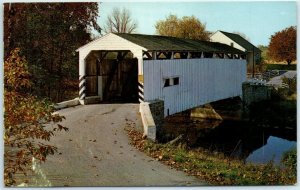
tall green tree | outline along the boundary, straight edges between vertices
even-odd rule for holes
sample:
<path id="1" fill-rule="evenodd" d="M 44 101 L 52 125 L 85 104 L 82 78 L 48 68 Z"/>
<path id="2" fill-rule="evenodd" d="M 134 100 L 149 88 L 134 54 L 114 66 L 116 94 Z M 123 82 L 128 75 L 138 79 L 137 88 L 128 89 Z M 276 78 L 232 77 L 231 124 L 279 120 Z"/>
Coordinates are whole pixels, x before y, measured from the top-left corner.
<path id="1" fill-rule="evenodd" d="M 289 66 L 292 61 L 296 60 L 296 41 L 297 31 L 295 26 L 290 26 L 292 27 L 285 28 L 284 30 L 277 32 L 273 35 L 272 34 L 269 46 L 268 56 L 272 59 L 276 61 L 286 61 Z"/>
<path id="2" fill-rule="evenodd" d="M 209 33 L 210 32 L 206 31 L 206 27 L 205 24 L 201 23 L 200 20 L 193 16 L 185 16 L 181 18 L 179 18 L 175 15 L 170 14 L 165 20 L 158 20 L 155 26 L 157 34 L 165 36 L 169 36 L 182 38 L 199 40 L 203 40 L 208 41 L 209 39 Z"/>
<path id="3" fill-rule="evenodd" d="M 29 63 L 29 70 L 33 77 L 31 81 L 35 82 L 32 86 L 31 91 L 38 96 L 47 97 L 56 102 L 63 100 L 69 91 L 77 92 L 78 68 L 78 60 L 75 50 L 79 47 L 91 40 L 91 31 L 94 29 L 100 33 L 100 28 L 97 23 L 98 11 L 98 3 L 4 3 L 4 37 L 5 57 L 13 49 L 17 47 L 21 48 Z"/>
<path id="4" fill-rule="evenodd" d="M 268 46 L 260 45 L 258 45 L 258 47 L 261 51 L 261 57 L 262 61 L 269 61 L 268 53 L 269 49 L 268 51 Z"/>

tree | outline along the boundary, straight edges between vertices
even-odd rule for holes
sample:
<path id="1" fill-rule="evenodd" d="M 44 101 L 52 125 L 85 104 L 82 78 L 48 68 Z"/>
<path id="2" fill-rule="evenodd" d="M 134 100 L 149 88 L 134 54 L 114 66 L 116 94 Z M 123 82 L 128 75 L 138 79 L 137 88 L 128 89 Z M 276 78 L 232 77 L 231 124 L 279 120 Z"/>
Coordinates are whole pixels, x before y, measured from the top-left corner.
<path id="1" fill-rule="evenodd" d="M 270 60 L 269 59 L 268 54 L 269 49 L 268 51 L 268 46 L 260 45 L 256 46 L 261 50 L 261 58 L 263 62 L 266 61 Z"/>
<path id="2" fill-rule="evenodd" d="M 155 24 L 156 32 L 157 34 L 165 36 L 169 36 L 183 38 L 188 39 L 203 40 L 208 41 L 209 39 L 209 32 L 206 31 L 206 26 L 200 22 L 200 20 L 193 16 L 185 16 L 181 18 L 181 19 L 176 16 L 171 14 L 164 20 L 160 20 Z"/>
<path id="3" fill-rule="evenodd" d="M 240 35 L 242 37 L 248 41 L 250 41 L 250 38 L 245 35 L 247 34 L 237 31 L 233 31 L 232 33 Z"/>
<path id="4" fill-rule="evenodd" d="M 137 22 L 132 20 L 130 11 L 129 10 L 124 8 L 121 10 L 118 8 L 114 8 L 111 14 L 109 15 L 108 15 L 105 27 L 104 26 L 104 31 L 107 33 L 113 32 L 114 33 L 132 33 L 136 31 L 137 27 Z"/>
<path id="5" fill-rule="evenodd" d="M 296 60 L 296 36 L 297 32 L 295 26 L 290 26 L 292 27 L 285 28 L 284 30 L 277 32 L 273 35 L 272 35 L 270 40 L 268 56 L 272 59 L 276 61 L 286 61 L 289 66 L 292 61 Z"/>
<path id="6" fill-rule="evenodd" d="M 31 162 L 33 157 L 41 161 L 45 161 L 48 154 L 52 154 L 56 151 L 56 147 L 45 143 L 54 135 L 55 131 L 67 130 L 67 128 L 60 125 L 61 124 L 53 125 L 54 124 L 60 122 L 64 117 L 54 114 L 54 107 L 47 101 L 36 99 L 38 98 L 28 93 L 31 86 L 30 77 L 27 61 L 20 54 L 20 49 L 13 50 L 4 63 L 4 103 L 5 107 L 4 114 L 4 181 L 6 186 L 15 185 L 15 174 L 20 173 L 20 172 L 26 174 L 31 167 Z M 52 123 L 51 127 L 46 124 Z"/>
<path id="7" fill-rule="evenodd" d="M 47 97 L 53 101 L 58 102 L 71 97 L 66 97 L 71 90 L 77 97 L 78 89 L 78 59 L 75 50 L 79 47 L 91 40 L 91 30 L 95 29 L 100 32 L 100 28 L 97 23 L 98 11 L 98 3 L 4 3 L 4 39 L 5 57 L 7 57 L 9 52 L 14 48 L 18 47 L 22 49 L 25 56 L 29 63 L 29 70 L 32 75 L 31 79 L 34 84 L 31 89 L 32 93 L 41 97 Z"/>

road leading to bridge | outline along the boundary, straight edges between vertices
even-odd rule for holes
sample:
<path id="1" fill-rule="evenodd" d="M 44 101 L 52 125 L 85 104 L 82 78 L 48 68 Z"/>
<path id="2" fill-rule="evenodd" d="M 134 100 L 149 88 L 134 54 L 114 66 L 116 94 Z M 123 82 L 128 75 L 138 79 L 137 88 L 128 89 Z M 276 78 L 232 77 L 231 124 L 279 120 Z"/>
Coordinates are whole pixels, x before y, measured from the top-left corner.
<path id="1" fill-rule="evenodd" d="M 126 124 L 134 125 L 138 128 L 142 127 L 138 110 L 139 104 L 99 104 L 95 105 L 78 106 L 71 108 L 64 109 L 59 111 L 60 114 L 65 116 L 66 120 L 61 124 L 69 128 L 69 132 L 62 132 L 51 139 L 51 143 L 58 147 L 58 154 L 50 155 L 44 164 L 35 166 L 39 176 L 33 179 L 35 185 L 64 186 L 187 186 L 201 185 L 205 184 L 194 177 L 188 176 L 184 173 L 170 168 L 147 156 L 130 145 L 124 128 Z"/>

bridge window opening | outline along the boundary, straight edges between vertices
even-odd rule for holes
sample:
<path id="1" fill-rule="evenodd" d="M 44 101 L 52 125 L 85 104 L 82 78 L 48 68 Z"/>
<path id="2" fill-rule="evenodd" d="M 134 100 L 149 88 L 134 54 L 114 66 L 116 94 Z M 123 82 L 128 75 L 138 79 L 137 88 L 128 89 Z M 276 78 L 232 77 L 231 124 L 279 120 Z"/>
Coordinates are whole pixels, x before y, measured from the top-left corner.
<path id="1" fill-rule="evenodd" d="M 179 77 L 175 77 L 174 79 L 173 77 L 173 84 L 175 85 L 179 85 Z"/>
<path id="2" fill-rule="evenodd" d="M 164 87 L 166 87 L 170 86 L 170 79 L 164 79 Z"/>
<path id="3" fill-rule="evenodd" d="M 164 87 L 173 86 L 175 85 L 179 85 L 179 77 L 174 77 L 170 78 L 165 78 L 164 81 Z"/>

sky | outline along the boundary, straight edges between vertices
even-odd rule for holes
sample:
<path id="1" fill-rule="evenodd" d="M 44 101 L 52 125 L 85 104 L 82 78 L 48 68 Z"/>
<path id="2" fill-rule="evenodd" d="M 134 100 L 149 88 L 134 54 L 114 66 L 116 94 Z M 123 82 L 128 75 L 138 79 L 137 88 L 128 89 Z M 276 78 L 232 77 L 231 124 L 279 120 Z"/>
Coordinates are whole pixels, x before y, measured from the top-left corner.
<path id="1" fill-rule="evenodd" d="M 129 9 L 131 13 L 132 18 L 137 21 L 138 25 L 137 33 L 144 34 L 155 34 L 155 23 L 159 20 L 163 20 L 170 14 L 176 14 L 178 17 L 195 15 L 201 22 L 206 24 L 206 30 L 213 32 L 220 30 L 231 32 L 239 32 L 244 33 L 251 42 L 255 45 L 268 45 L 270 41 L 270 36 L 287 27 L 297 25 L 297 6 L 296 2 L 286 1 L 278 2 L 280 1 L 273 2 L 269 1 L 265 2 L 212 2 L 195 1 L 191 2 L 163 2 L 159 1 L 153 2 L 126 2 L 102 2 L 99 7 L 99 13 L 100 17 L 98 20 L 100 27 L 103 27 L 109 13 L 111 13 L 113 8 L 116 7 Z"/>

